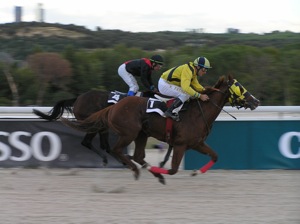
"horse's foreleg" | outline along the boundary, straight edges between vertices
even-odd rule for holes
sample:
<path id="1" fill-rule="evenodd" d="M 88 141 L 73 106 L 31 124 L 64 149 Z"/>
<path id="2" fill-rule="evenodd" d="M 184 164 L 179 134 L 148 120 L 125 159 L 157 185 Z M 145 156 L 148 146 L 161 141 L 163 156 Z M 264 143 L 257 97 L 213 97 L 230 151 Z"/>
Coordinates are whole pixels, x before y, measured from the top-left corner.
<path id="1" fill-rule="evenodd" d="M 168 150 L 165 156 L 163 161 L 161 163 L 160 161 L 160 166 L 161 168 L 164 167 L 164 166 L 169 159 L 171 153 L 173 149 L 173 146 L 171 145 L 169 145 Z"/>
<path id="2" fill-rule="evenodd" d="M 168 170 L 160 167 L 153 167 L 155 166 L 150 167 L 149 171 L 151 172 L 165 174 L 173 175 L 177 173 L 186 148 L 186 146 L 184 145 L 180 146 L 174 146 L 173 153 L 172 161 L 171 165 L 171 169 Z"/>
<path id="3" fill-rule="evenodd" d="M 192 148 L 195 150 L 203 154 L 207 155 L 211 157 L 211 160 L 206 164 L 198 170 L 194 170 L 192 174 L 190 175 L 194 176 L 198 174 L 198 172 L 203 173 L 204 173 L 211 168 L 218 159 L 218 155 L 205 143 L 202 144 L 198 146 L 200 147 Z"/>
<path id="4" fill-rule="evenodd" d="M 169 174 L 172 175 L 173 175 L 177 173 L 181 162 L 185 152 L 186 148 L 186 146 L 185 145 L 182 145 L 178 146 L 174 146 L 173 153 L 173 155 L 171 165 L 171 169 L 169 170 Z"/>
<path id="5" fill-rule="evenodd" d="M 87 133 L 81 143 L 81 144 L 97 154 L 98 155 L 103 159 L 103 165 L 106 166 L 108 162 L 107 157 L 105 154 L 103 154 L 92 145 L 92 141 L 96 135 L 98 133 Z"/>

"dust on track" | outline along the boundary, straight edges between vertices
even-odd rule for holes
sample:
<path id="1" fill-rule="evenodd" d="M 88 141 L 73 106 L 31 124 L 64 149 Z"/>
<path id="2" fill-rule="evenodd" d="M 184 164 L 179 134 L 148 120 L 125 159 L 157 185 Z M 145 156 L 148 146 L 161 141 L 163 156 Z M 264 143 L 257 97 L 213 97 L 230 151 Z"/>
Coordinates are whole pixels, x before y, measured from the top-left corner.
<path id="1" fill-rule="evenodd" d="M 173 176 L 165 175 L 167 185 L 162 185 L 146 170 L 142 169 L 139 180 L 134 180 L 132 173 L 127 169 L 31 169 L 11 168 L 9 169 L 0 169 L 0 198 L 1 202 L 0 211 L 0 217 L 1 223 L 23 224 L 50 224 L 54 223 L 67 224 L 97 224 L 101 223 L 144 224 L 196 224 L 200 223 L 219 224 L 256 224 L 260 223 L 269 224 L 300 224 L 300 172 L 296 170 L 237 171 L 217 170 L 211 170 L 204 174 L 194 177 L 190 176 L 191 171 L 180 170 Z"/>

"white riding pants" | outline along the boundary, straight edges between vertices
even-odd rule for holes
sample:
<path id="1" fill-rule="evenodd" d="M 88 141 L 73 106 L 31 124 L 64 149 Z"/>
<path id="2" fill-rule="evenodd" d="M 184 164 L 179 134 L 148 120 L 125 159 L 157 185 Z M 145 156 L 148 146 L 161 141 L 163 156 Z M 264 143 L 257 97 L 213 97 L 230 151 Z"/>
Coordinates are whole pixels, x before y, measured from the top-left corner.
<path id="1" fill-rule="evenodd" d="M 137 81 L 133 75 L 131 73 L 127 72 L 125 63 L 124 63 L 120 65 L 118 69 L 118 73 L 119 75 L 129 87 L 129 91 L 133 91 L 135 94 L 139 89 L 139 87 Z"/>
<path id="2" fill-rule="evenodd" d="M 168 83 L 167 81 L 162 78 L 160 78 L 158 84 L 158 86 L 159 92 L 165 95 L 175 97 L 180 99 L 183 103 L 189 99 L 190 97 L 190 95 L 183 91 L 181 87 Z"/>

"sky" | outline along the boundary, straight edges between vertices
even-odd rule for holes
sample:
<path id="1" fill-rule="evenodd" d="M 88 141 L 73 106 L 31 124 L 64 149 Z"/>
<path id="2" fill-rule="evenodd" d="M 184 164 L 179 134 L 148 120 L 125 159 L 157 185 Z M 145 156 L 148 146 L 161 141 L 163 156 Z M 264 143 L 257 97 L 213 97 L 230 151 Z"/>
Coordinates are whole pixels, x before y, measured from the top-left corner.
<path id="1" fill-rule="evenodd" d="M 72 24 L 86 27 L 87 29 L 94 30 L 98 27 L 105 30 L 119 30 L 133 32 L 181 31 L 184 32 L 192 30 L 196 30 L 208 33 L 226 33 L 228 28 L 238 29 L 240 33 L 255 33 L 259 34 L 268 33 L 275 31 L 288 31 L 300 33 L 300 0 L 204 0 L 152 0 L 148 1 L 138 0 L 113 0 L 109 1 L 95 0 L 73 1 L 75 0 L 1 0 L 0 7 L 0 24 L 15 22 L 15 15 L 14 10 L 15 6 L 22 6 L 22 21 L 26 22 L 37 21 L 36 11 L 38 3 L 42 4 L 44 11 L 44 22 L 51 23 L 67 24 Z"/>

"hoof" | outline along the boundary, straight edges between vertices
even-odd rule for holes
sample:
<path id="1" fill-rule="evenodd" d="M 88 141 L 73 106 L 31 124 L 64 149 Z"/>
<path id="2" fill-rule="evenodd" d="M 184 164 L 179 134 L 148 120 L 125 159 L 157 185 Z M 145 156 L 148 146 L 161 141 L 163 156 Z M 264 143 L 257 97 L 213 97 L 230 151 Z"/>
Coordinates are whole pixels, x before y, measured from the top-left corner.
<path id="1" fill-rule="evenodd" d="M 108 163 L 108 161 L 106 157 L 104 160 L 103 158 L 103 162 L 102 160 L 103 163 L 103 166 L 106 167 Z"/>
<path id="2" fill-rule="evenodd" d="M 198 174 L 197 171 L 198 170 L 193 170 L 193 173 L 192 171 L 191 176 L 196 176 Z"/>
<path id="3" fill-rule="evenodd" d="M 166 185 L 166 183 L 164 177 L 162 176 L 163 177 L 158 177 L 159 181 L 159 183 L 164 184 L 162 185 Z"/>
<path id="4" fill-rule="evenodd" d="M 137 170 L 135 171 L 133 171 L 133 175 L 136 181 L 137 180 L 139 179 L 139 171 Z"/>
<path id="5" fill-rule="evenodd" d="M 160 168 L 163 168 L 165 164 L 165 162 L 160 162 L 159 165 Z"/>

